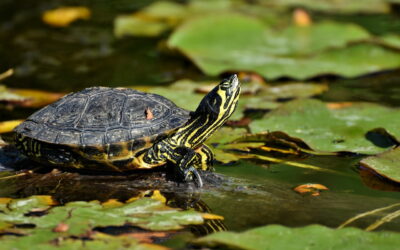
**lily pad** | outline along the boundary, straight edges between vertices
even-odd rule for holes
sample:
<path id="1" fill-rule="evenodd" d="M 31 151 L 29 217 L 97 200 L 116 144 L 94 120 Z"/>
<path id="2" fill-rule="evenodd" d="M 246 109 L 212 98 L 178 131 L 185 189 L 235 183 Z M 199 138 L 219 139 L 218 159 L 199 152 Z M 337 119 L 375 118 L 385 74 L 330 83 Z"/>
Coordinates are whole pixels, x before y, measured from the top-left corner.
<path id="1" fill-rule="evenodd" d="M 177 3 L 166 1 L 158 1 L 135 13 L 130 15 L 122 15 L 117 17 L 114 22 L 114 33 L 116 37 L 121 37 L 126 35 L 139 36 L 150 36 L 148 37 L 158 36 L 177 25 L 187 14 L 185 6 Z"/>
<path id="2" fill-rule="evenodd" d="M 148 243 L 141 243 L 137 240 L 129 237 L 103 236 L 100 234 L 95 234 L 88 238 L 88 237 L 84 240 L 78 239 L 57 237 L 58 234 L 44 230 L 36 230 L 36 232 L 28 236 L 20 237 L 6 235 L 2 237 L 2 248 L 7 249 L 23 250 L 26 249 L 40 250 L 45 249 L 63 249 L 67 250 L 72 249 L 94 249 L 98 250 L 105 249 L 132 249 L 155 250 L 164 250 L 169 249 L 162 246 Z"/>
<path id="3" fill-rule="evenodd" d="M 113 237 L 100 234 L 94 230 L 97 227 L 132 225 L 149 230 L 160 230 L 165 231 L 178 230 L 188 225 L 202 224 L 205 219 L 216 218 L 222 217 L 209 214 L 204 214 L 194 211 L 182 211 L 176 208 L 171 208 L 167 206 L 161 201 L 149 198 L 142 198 L 125 204 L 121 203 L 114 203 L 113 207 L 108 203 L 102 204 L 96 201 L 88 202 L 79 201 L 67 203 L 63 206 L 52 207 L 56 205 L 50 196 L 32 196 L 32 197 L 21 199 L 0 199 L 0 229 L 5 230 L 10 233 L 11 227 L 21 224 L 26 224 L 33 225 L 35 227 L 22 229 L 17 233 L 18 237 L 14 236 L 2 235 L 2 247 L 11 245 L 13 249 L 26 249 L 27 244 L 33 244 L 40 249 L 45 246 L 50 247 L 52 243 L 60 247 L 79 246 L 83 244 L 82 238 L 86 238 L 90 239 L 90 245 L 98 245 L 99 247 L 112 246 L 129 245 L 126 237 Z M 139 244 L 135 240 L 130 239 L 129 242 L 134 245 Z M 34 214 L 40 212 L 39 216 Z"/>
<path id="4" fill-rule="evenodd" d="M 259 20 L 245 16 L 232 13 L 208 16 L 187 21 L 172 34 L 168 41 L 170 47 L 181 51 L 195 63 L 201 70 L 210 75 L 216 75 L 229 71 L 247 71 L 256 72 L 269 79 L 274 79 L 285 76 L 300 79 L 304 79 L 323 74 L 336 74 L 351 77 L 381 70 L 395 68 L 400 66 L 400 53 L 372 44 L 367 43 L 347 45 L 351 42 L 365 40 L 371 36 L 361 27 L 351 24 L 344 24 L 327 22 L 315 24 L 307 27 L 290 26 L 278 33 L 274 31 Z"/>
<path id="5" fill-rule="evenodd" d="M 360 161 L 361 166 L 365 167 L 372 170 L 377 174 L 398 183 L 400 182 L 400 170 L 399 166 L 400 158 L 400 149 L 398 146 L 397 148 L 383 153 L 378 155 L 365 158 Z"/>
<path id="6" fill-rule="evenodd" d="M 193 241 L 197 245 L 220 249 L 221 248 L 250 249 L 342 249 L 374 249 L 391 249 L 400 243 L 400 240 L 397 233 L 389 232 L 382 232 L 376 233 L 366 232 L 360 229 L 355 228 L 333 229 L 317 225 L 313 225 L 300 228 L 292 228 L 276 225 L 271 225 L 252 229 L 241 233 L 229 232 L 220 232 L 212 234 Z"/>
<path id="7" fill-rule="evenodd" d="M 394 34 L 388 34 L 383 36 L 382 36 L 378 38 L 384 44 L 391 47 L 398 49 L 400 49 L 400 35 Z"/>
<path id="8" fill-rule="evenodd" d="M 285 104 L 265 115 L 263 119 L 254 121 L 249 125 L 253 133 L 280 131 L 304 141 L 308 146 L 314 150 L 331 152 L 345 151 L 368 154 L 374 154 L 383 152 L 393 147 L 395 143 L 392 140 L 391 135 L 395 138 L 400 138 L 400 110 L 386 107 L 375 104 L 353 104 L 352 106 L 335 110 L 331 110 L 321 101 L 309 99 L 297 100 Z"/>

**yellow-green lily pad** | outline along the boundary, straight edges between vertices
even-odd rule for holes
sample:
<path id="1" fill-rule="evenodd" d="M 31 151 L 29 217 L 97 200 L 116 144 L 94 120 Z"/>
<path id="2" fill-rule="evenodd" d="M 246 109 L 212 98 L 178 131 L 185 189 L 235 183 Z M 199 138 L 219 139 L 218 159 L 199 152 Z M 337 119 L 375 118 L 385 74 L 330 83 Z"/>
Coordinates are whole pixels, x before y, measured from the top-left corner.
<path id="1" fill-rule="evenodd" d="M 382 70 L 395 68 L 400 66 L 400 54 L 393 50 L 388 49 L 372 43 L 348 44 L 358 41 L 362 41 L 370 37 L 367 31 L 357 25 L 336 23 L 331 22 L 317 23 L 307 27 L 290 26 L 277 33 L 259 20 L 247 16 L 231 13 L 226 14 L 207 16 L 190 20 L 186 22 L 175 31 L 168 40 L 168 44 L 171 48 L 179 50 L 195 63 L 203 71 L 209 75 L 216 75 L 229 71 L 247 71 L 256 72 L 269 79 L 274 79 L 285 76 L 300 79 L 304 79 L 323 74 L 333 74 L 351 77 Z"/>
<path id="2" fill-rule="evenodd" d="M 80 241 L 82 237 L 91 237 L 96 227 L 133 225 L 147 230 L 158 231 L 168 231 L 181 229 L 187 225 L 203 224 L 205 218 L 210 218 L 210 214 L 205 214 L 191 210 L 183 211 L 177 208 L 173 208 L 169 207 L 159 200 L 148 198 L 142 198 L 125 204 L 121 203 L 114 206 L 103 205 L 97 201 L 87 202 L 80 201 L 70 202 L 62 206 L 53 206 L 54 202 L 50 196 L 32 196 L 32 197 L 20 199 L 6 199 L 0 200 L 0 227 L 4 230 L 9 230 L 10 227 L 26 223 L 35 227 L 21 229 L 19 233 L 19 237 L 2 235 L 1 239 L 3 244 L 15 245 L 15 249 L 27 249 L 21 246 L 31 243 L 47 245 L 55 241 L 73 239 Z M 38 216 L 33 214 L 38 212 L 43 213 Z M 93 237 L 92 240 L 98 240 Z"/>
<path id="3" fill-rule="evenodd" d="M 375 156 L 370 156 L 365 158 L 360 161 L 361 166 L 365 167 L 372 170 L 379 175 L 399 183 L 400 181 L 400 170 L 399 166 L 400 158 L 400 148 L 398 147 L 394 149 Z"/>
<path id="4" fill-rule="evenodd" d="M 374 154 L 383 152 L 393 147 L 395 143 L 393 140 L 399 141 L 400 135 L 400 110 L 398 109 L 381 106 L 377 104 L 370 104 L 364 103 L 358 104 L 354 104 L 349 107 L 331 110 L 321 101 L 310 99 L 290 101 L 289 102 L 270 112 L 261 119 L 250 123 L 251 133 L 282 131 L 290 136 L 301 140 L 314 150 L 332 152 L 344 151 L 368 154 Z"/>
<path id="5" fill-rule="evenodd" d="M 368 232 L 355 228 L 333 229 L 318 225 L 313 225 L 297 228 L 290 228 L 278 225 L 270 225 L 249 230 L 241 233 L 231 232 L 219 232 L 194 240 L 194 244 L 215 249 L 227 248 L 240 249 L 307 249 L 311 250 L 328 249 L 391 249 L 400 243 L 400 239 L 397 233 L 391 232 L 380 232 L 376 233 Z"/>

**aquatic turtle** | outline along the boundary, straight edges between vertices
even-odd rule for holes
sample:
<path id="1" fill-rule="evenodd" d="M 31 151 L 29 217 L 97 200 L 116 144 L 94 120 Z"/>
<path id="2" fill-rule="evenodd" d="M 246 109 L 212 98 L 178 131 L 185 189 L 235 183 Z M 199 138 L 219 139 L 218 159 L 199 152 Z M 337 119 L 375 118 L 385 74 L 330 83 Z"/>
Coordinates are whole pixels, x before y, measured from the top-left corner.
<path id="1" fill-rule="evenodd" d="M 224 80 L 207 94 L 194 112 L 190 112 L 177 106 L 171 101 L 159 95 L 141 92 L 136 90 L 125 88 L 93 87 L 67 95 L 58 101 L 45 107 L 31 115 L 27 120 L 15 128 L 17 148 L 25 155 L 35 161 L 56 167 L 103 171 L 116 171 L 120 172 L 135 169 L 147 169 L 171 163 L 180 177 L 185 181 L 193 180 L 202 187 L 202 180 L 196 169 L 210 170 L 213 159 L 213 154 L 210 148 L 203 144 L 206 139 L 222 126 L 235 110 L 240 92 L 240 84 L 235 74 L 228 79 Z"/>

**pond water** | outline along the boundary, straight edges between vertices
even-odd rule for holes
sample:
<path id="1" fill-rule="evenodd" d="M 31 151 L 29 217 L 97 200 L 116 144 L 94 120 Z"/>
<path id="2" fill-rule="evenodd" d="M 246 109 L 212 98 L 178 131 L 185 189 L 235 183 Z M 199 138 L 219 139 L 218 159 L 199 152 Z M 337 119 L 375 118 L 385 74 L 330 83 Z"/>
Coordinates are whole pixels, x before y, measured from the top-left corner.
<path id="1" fill-rule="evenodd" d="M 25 88 L 65 92 L 76 91 L 85 87 L 101 85 L 108 86 L 165 85 L 179 79 L 186 78 L 198 80 L 210 79 L 180 55 L 163 52 L 163 44 L 158 39 L 130 37 L 116 40 L 113 35 L 112 20 L 118 14 L 132 12 L 153 1 L 129 1 L 125 0 L 113 1 L 23 1 L 3 0 L 0 4 L 0 73 L 10 68 L 15 68 L 15 76 L 2 81 L 6 86 L 14 88 Z M 334 174 L 310 169 L 298 168 L 283 164 L 267 164 L 258 162 L 244 161 L 229 165 L 216 164 L 216 172 L 222 176 L 223 184 L 192 191 L 210 208 L 213 213 L 224 216 L 227 228 L 234 230 L 243 230 L 267 224 L 280 224 L 290 226 L 299 226 L 317 223 L 332 227 L 336 227 L 356 214 L 392 204 L 398 202 L 400 196 L 399 192 L 388 192 L 372 189 L 364 184 L 356 169 L 360 156 L 329 157 L 321 156 L 310 156 L 297 161 L 338 171 Z M 116 198 L 124 200 L 135 194 L 137 187 L 129 179 L 99 176 L 90 176 L 86 178 L 71 178 L 66 175 L 56 181 L 43 182 L 24 178 L 1 183 L 0 196 L 13 197 L 23 197 L 34 194 L 50 194 L 65 202 L 73 200 L 84 200 Z M 396 107 L 400 106 L 400 71 L 390 71 L 351 79 L 341 79 L 337 77 L 325 77 L 314 80 L 329 83 L 329 90 L 317 98 L 326 101 L 340 102 L 361 101 L 375 102 Z M 44 10 L 61 4 L 68 5 L 78 4 L 89 6 L 96 14 L 88 21 L 63 29 L 51 28 L 40 22 L 40 14 Z M 399 22 L 393 22 L 390 15 L 354 17 L 354 22 L 363 23 L 372 32 L 379 32 L 381 27 L 394 30 L 400 27 Z M 330 188 L 317 197 L 299 195 L 291 189 L 303 183 L 320 183 Z M 17 108 L 12 110 L 1 110 L 0 120 L 25 119 L 34 109 Z M 352 224 L 365 229 L 380 216 L 371 216 Z M 400 231 L 400 221 L 394 221 L 379 228 Z M 348 16 L 332 16 L 338 20 L 349 20 Z M 108 194 L 105 196 L 95 196 L 99 192 Z M 92 193 L 88 193 L 87 186 L 92 187 Z"/>

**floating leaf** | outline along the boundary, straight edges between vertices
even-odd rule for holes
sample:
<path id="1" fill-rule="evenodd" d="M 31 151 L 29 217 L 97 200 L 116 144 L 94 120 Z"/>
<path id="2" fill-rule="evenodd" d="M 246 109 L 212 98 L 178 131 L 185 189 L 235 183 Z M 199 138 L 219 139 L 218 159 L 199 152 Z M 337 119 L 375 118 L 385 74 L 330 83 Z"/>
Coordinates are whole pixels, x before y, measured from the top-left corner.
<path id="1" fill-rule="evenodd" d="M 185 6 L 172 2 L 160 1 L 152 4 L 142 10 L 131 15 L 122 15 L 117 17 L 114 22 L 114 33 L 116 37 L 121 37 L 126 35 L 141 36 L 159 36 L 164 32 L 170 29 L 177 24 L 187 15 Z"/>
<path id="2" fill-rule="evenodd" d="M 264 99 L 275 100 L 286 99 L 305 98 L 314 96 L 319 95 L 328 90 L 328 85 L 324 84 L 310 83 L 294 82 L 289 83 L 285 83 L 275 86 L 266 87 L 260 90 L 259 96 L 265 96 Z"/>
<path id="3" fill-rule="evenodd" d="M 389 35 L 385 35 L 378 38 L 378 41 L 380 41 L 384 44 L 391 47 L 398 49 L 400 49 L 400 35 L 394 34 L 387 34 Z"/>
<path id="4" fill-rule="evenodd" d="M 297 186 L 293 190 L 296 192 L 302 194 L 310 194 L 313 196 L 318 196 L 320 195 L 320 191 L 324 190 L 328 190 L 329 189 L 325 186 L 321 184 L 305 184 Z"/>
<path id="5" fill-rule="evenodd" d="M 49 232 L 45 230 L 37 230 L 32 235 L 20 237 L 12 236 L 2 236 L 2 248 L 19 250 L 28 249 L 38 250 L 45 249 L 95 249 L 99 250 L 104 249 L 132 249 L 155 250 L 167 250 L 168 248 L 158 245 L 147 243 L 141 243 L 137 240 L 131 237 L 113 236 L 102 236 L 105 234 L 96 233 L 91 235 L 90 238 L 86 237 L 85 239 L 73 238 L 64 238 L 59 236 L 59 233 Z"/>
<path id="6" fill-rule="evenodd" d="M 369 188 L 384 191 L 395 191 L 400 192 L 400 187 L 399 183 L 391 180 L 387 178 L 383 178 L 373 170 L 371 168 L 361 167 L 357 170 L 360 176 L 363 183 Z"/>
<path id="7" fill-rule="evenodd" d="M 365 167 L 372 170 L 377 174 L 393 181 L 400 183 L 400 171 L 399 167 L 400 157 L 400 146 L 394 149 L 375 156 L 371 156 L 363 159 L 360 162 L 361 166 Z"/>
<path id="8" fill-rule="evenodd" d="M 23 215 L 33 209 L 39 209 L 47 208 L 55 203 L 47 196 L 34 196 L 26 199 L 11 200 L 0 215 L 0 220 L 9 223 L 27 223 L 36 224 L 37 228 L 48 229 L 54 230 L 60 223 L 68 224 L 69 228 L 68 232 L 74 235 L 79 235 L 92 228 L 99 226 L 122 225 L 126 223 L 131 223 L 139 227 L 150 230 L 174 230 L 181 229 L 184 225 L 197 224 L 203 224 L 203 219 L 202 214 L 194 211 L 182 211 L 166 206 L 160 201 L 149 198 L 143 198 L 121 206 L 116 206 L 102 205 L 97 202 L 71 202 L 63 206 L 56 207 L 49 209 L 47 215 L 40 217 L 32 217 Z M 102 221 L 97 219 L 102 217 Z"/>
<path id="9" fill-rule="evenodd" d="M 74 7 L 61 7 L 56 9 L 48 10 L 43 13 L 42 18 L 43 22 L 51 26 L 58 27 L 65 27 L 69 25 L 73 22 L 79 19 L 89 19 L 91 14 L 90 10 L 89 9 L 85 7 L 76 6 Z"/>
<path id="10" fill-rule="evenodd" d="M 31 224 L 36 227 L 29 229 L 21 229 L 20 234 L 26 235 L 21 237 L 9 236 L 2 236 L 2 247 L 12 243 L 15 249 L 26 249 L 21 247 L 27 243 L 44 244 L 42 246 L 61 239 L 60 246 L 70 239 L 72 244 L 81 245 L 81 238 L 85 237 L 95 241 L 99 240 L 124 241 L 128 239 L 136 244 L 138 242 L 132 241 L 132 237 L 112 237 L 93 232 L 94 228 L 99 227 L 132 225 L 149 230 L 169 231 L 182 229 L 186 225 L 196 225 L 201 224 L 206 220 L 212 219 L 221 220 L 222 217 L 206 213 L 202 213 L 194 211 L 181 211 L 180 209 L 168 207 L 161 201 L 149 198 L 142 198 L 126 204 L 112 204 L 109 202 L 101 204 L 97 201 L 87 202 L 78 201 L 68 203 L 63 206 L 50 207 L 55 204 L 50 196 L 34 196 L 24 199 L 0 199 L 0 229 L 11 230 L 7 228 L 20 224 Z M 31 212 L 46 212 L 39 216 L 32 216 Z"/>
<path id="11" fill-rule="evenodd" d="M 0 122 L 0 134 L 3 133 L 7 133 L 11 132 L 14 128 L 24 121 L 25 120 L 14 120 L 10 121 L 6 121 Z"/>
<path id="12" fill-rule="evenodd" d="M 391 232 L 378 232 L 374 233 L 368 232 L 355 228 L 333 229 L 318 225 L 314 225 L 298 228 L 292 228 L 276 225 L 270 225 L 249 230 L 241 233 L 229 232 L 220 232 L 209 235 L 199 239 L 194 240 L 194 243 L 201 246 L 214 248 L 261 249 L 351 249 L 356 246 L 360 249 L 391 249 L 400 243 L 400 240 L 397 233 Z"/>
<path id="13" fill-rule="evenodd" d="M 301 140 L 314 150 L 330 152 L 346 151 L 369 154 L 374 154 L 379 153 L 391 148 L 397 143 L 393 138 L 400 138 L 400 110 L 386 107 L 375 104 L 366 104 L 368 103 L 355 104 L 346 108 L 331 110 L 327 108 L 325 104 L 320 101 L 309 99 L 307 100 L 296 100 L 285 104 L 265 115 L 263 119 L 253 121 L 250 125 L 252 133 L 258 133 L 268 131 L 280 131 Z"/>
<path id="14" fill-rule="evenodd" d="M 267 78 L 274 79 L 285 76 L 302 79 L 323 74 L 336 74 L 351 77 L 381 70 L 395 68 L 400 66 L 400 55 L 394 51 L 372 44 L 367 43 L 348 45 L 349 42 L 359 41 L 369 38 L 369 34 L 358 26 L 352 24 L 326 23 L 315 24 L 308 27 L 291 26 L 277 33 L 266 26 L 259 20 L 235 14 L 201 17 L 186 22 L 173 33 L 168 41 L 169 46 L 180 50 L 186 55 L 207 74 L 216 75 L 228 71 L 249 71 L 256 72 Z"/>
<path id="15" fill-rule="evenodd" d="M 162 22 L 148 21 L 142 19 L 134 16 L 128 15 L 123 15 L 117 17 L 114 22 L 114 35 L 118 38 L 128 35 L 137 36 L 146 36 L 150 37 L 154 36 L 158 36 L 170 28 L 169 25 Z"/>

